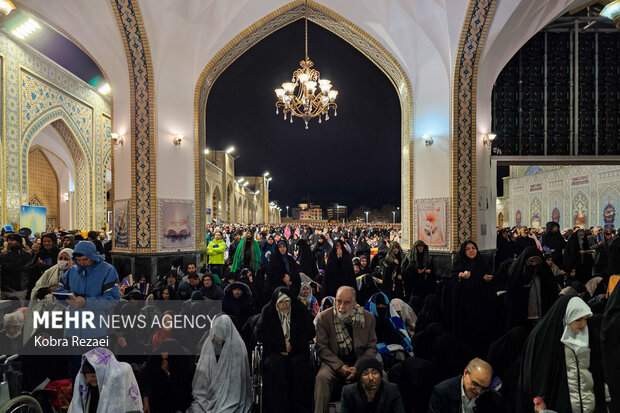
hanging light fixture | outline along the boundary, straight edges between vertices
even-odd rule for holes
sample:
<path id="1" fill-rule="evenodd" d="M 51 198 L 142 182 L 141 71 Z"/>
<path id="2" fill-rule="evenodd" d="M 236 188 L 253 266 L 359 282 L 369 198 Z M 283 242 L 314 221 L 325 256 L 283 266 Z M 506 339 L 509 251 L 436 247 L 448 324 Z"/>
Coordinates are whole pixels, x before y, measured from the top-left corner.
<path id="1" fill-rule="evenodd" d="M 320 72 L 311 67 L 315 64 L 308 58 L 308 39 L 307 0 L 304 6 L 306 17 L 304 17 L 305 27 L 305 59 L 300 62 L 301 68 L 294 71 L 291 82 L 282 83 L 282 88 L 274 89 L 278 99 L 276 103 L 276 115 L 282 107 L 284 121 L 289 117 L 292 124 L 294 117 L 299 117 L 303 119 L 305 123 L 305 128 L 308 129 L 308 122 L 313 118 L 318 117 L 318 122 L 321 123 L 323 116 L 326 121 L 329 120 L 329 110 L 333 108 L 334 116 L 337 116 L 337 105 L 335 101 L 339 91 L 332 89 L 331 81 L 320 78 Z"/>

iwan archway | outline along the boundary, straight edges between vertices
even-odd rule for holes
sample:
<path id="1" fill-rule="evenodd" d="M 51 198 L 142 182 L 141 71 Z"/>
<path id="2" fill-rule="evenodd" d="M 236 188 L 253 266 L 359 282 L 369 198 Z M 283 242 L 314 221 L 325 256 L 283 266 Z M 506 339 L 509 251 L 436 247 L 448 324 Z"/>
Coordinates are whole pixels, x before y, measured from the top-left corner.
<path id="1" fill-rule="evenodd" d="M 207 201 L 205 175 L 205 159 L 200 155 L 206 147 L 206 116 L 208 96 L 215 82 L 228 66 L 253 46 L 272 33 L 300 19 L 306 17 L 312 22 L 337 35 L 359 51 L 375 64 L 388 78 L 393 85 L 398 95 L 401 109 L 401 171 L 402 239 L 403 247 L 407 248 L 411 245 L 413 198 L 413 155 L 412 151 L 413 109 L 413 92 L 407 75 L 396 59 L 377 41 L 357 26 L 331 10 L 310 0 L 307 5 L 303 0 L 296 0 L 259 20 L 240 33 L 215 55 L 200 75 L 195 90 L 194 110 L 195 128 L 195 186 L 197 234 L 196 242 L 199 249 L 205 248 L 205 217 L 203 213 Z"/>

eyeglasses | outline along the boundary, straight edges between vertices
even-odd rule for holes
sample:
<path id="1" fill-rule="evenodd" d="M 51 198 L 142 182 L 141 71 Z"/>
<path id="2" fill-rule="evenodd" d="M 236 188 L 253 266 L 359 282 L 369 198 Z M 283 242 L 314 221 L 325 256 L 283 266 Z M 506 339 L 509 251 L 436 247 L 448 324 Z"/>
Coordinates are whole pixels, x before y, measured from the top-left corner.
<path id="1" fill-rule="evenodd" d="M 481 385 L 472 379 L 471 374 L 467 369 L 466 371 L 472 386 L 475 388 L 479 389 L 482 392 L 486 392 L 490 390 L 490 387 L 486 387 Z"/>

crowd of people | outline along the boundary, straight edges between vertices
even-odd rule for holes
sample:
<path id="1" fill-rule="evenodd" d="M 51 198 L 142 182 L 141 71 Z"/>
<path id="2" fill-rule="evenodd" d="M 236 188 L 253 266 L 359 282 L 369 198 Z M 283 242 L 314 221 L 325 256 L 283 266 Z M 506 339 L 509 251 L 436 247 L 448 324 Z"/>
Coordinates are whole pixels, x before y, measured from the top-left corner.
<path id="1" fill-rule="evenodd" d="M 30 343 L 33 332 L 27 312 L 57 306 L 53 293 L 80 293 L 68 300 L 70 307 L 81 308 L 92 299 L 122 302 L 115 310 L 125 314 L 192 313 L 204 302 L 220 302 L 222 311 L 199 342 L 162 328 L 145 333 L 127 329 L 111 330 L 109 349 L 95 347 L 78 359 L 57 357 L 42 366 L 37 356 L 23 356 L 24 372 L 24 388 L 29 391 L 46 378 L 57 380 L 75 378 L 70 411 L 130 412 L 250 412 L 257 399 L 250 364 L 254 348 L 260 343 L 262 354 L 260 393 L 264 412 L 328 412 L 332 402 L 339 399 L 342 412 L 413 412 L 417 413 L 526 412 L 589 413 L 620 412 L 620 293 L 614 287 L 620 277 L 620 241 L 613 230 L 599 228 L 562 230 L 551 221 L 542 232 L 527 228 L 498 228 L 496 253 L 485 255 L 473 241 L 464 241 L 446 273 L 437 273 L 437 259 L 420 239 L 406 252 L 400 245 L 400 226 L 385 224 L 320 226 L 208 226 L 205 261 L 174 269 L 153 280 L 143 274 L 119 277 L 114 267 L 105 262 L 106 233 L 90 232 L 80 241 L 61 231 L 42 235 L 37 252 L 30 235 L 4 228 L 5 244 L 0 259 L 2 297 L 19 303 L 30 297 L 28 305 L 6 315 L 0 341 L 0 353 L 17 353 Z"/>

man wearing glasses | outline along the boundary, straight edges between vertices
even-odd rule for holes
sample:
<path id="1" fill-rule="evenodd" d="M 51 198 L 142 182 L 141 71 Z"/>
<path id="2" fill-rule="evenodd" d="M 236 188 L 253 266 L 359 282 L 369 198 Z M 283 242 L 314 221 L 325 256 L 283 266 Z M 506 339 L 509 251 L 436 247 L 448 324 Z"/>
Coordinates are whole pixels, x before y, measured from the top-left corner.
<path id="1" fill-rule="evenodd" d="M 428 413 L 499 413 L 504 412 L 502 396 L 497 392 L 489 388 L 493 375 L 493 371 L 491 365 L 482 359 L 476 358 L 468 363 L 463 374 L 444 381 L 435 386 L 430 401 Z"/>

